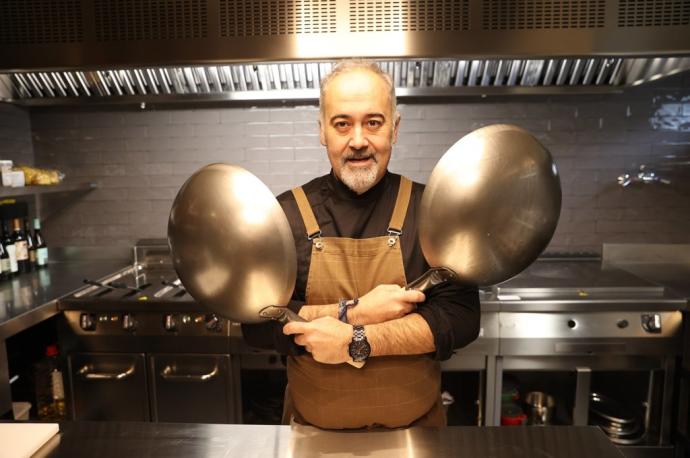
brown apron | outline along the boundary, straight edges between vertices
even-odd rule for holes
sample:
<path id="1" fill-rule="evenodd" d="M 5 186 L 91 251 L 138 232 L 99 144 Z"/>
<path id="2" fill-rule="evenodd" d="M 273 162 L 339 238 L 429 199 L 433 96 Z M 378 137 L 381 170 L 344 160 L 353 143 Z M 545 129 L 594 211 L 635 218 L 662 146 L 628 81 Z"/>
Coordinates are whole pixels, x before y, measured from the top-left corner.
<path id="1" fill-rule="evenodd" d="M 387 356 L 370 358 L 361 370 L 346 364 L 331 365 L 317 362 L 309 354 L 289 358 L 287 367 L 288 385 L 286 391 L 283 421 L 286 425 L 291 420 L 328 429 L 347 429 L 381 427 L 396 428 L 410 425 L 431 426 L 445 426 L 446 421 L 440 399 L 440 364 L 427 355 Z M 306 304 L 320 305 L 336 303 L 342 298 L 360 297 L 380 284 L 406 285 L 406 280 L 399 238 L 410 198 L 412 183 L 402 176 L 397 200 L 389 226 L 389 235 L 365 239 L 321 237 L 318 224 L 302 188 L 297 188 L 293 191 L 309 237 L 312 241 L 311 260 L 306 288 Z"/>

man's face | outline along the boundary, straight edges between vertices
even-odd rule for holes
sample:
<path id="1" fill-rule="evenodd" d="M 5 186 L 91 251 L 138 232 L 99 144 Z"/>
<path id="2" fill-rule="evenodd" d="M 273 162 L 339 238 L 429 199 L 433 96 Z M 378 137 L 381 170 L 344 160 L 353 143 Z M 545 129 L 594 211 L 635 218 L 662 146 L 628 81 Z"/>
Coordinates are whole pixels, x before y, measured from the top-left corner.
<path id="1" fill-rule="evenodd" d="M 337 76 L 331 81 L 323 101 L 323 116 L 320 121 L 320 141 L 326 148 L 335 176 L 360 195 L 378 183 L 385 173 L 391 156 L 392 146 L 396 141 L 399 121 L 399 114 L 390 112 L 392 108 L 388 87 L 381 77 L 367 70 L 362 69 L 348 72 Z"/>

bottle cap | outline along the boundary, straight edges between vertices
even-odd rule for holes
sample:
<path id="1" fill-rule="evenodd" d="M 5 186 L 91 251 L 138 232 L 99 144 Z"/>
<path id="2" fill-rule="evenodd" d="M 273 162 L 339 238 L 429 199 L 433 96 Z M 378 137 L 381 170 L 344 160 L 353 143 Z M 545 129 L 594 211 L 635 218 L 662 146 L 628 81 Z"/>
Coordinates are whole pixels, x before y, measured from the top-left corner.
<path id="1" fill-rule="evenodd" d="M 57 345 L 53 344 L 52 345 L 48 345 L 46 348 L 46 356 L 49 357 L 55 356 L 59 354 L 58 348 Z"/>

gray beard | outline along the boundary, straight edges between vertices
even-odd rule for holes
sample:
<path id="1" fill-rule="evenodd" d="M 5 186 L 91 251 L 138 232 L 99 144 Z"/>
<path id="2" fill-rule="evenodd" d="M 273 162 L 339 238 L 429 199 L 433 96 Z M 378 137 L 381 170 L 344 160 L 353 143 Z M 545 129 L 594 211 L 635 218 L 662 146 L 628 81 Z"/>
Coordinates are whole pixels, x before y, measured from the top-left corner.
<path id="1" fill-rule="evenodd" d="M 364 169 L 354 169 L 350 167 L 345 163 L 341 170 L 341 179 L 344 184 L 353 191 L 358 194 L 362 194 L 374 186 L 378 171 L 379 166 L 377 162 L 374 162 L 371 166 Z"/>

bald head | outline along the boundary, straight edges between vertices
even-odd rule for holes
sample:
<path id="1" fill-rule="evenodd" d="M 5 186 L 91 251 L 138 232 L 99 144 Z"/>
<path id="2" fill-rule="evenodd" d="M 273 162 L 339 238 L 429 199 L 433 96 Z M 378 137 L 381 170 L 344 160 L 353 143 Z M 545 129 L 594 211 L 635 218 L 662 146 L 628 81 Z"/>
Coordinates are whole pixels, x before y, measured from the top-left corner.
<path id="1" fill-rule="evenodd" d="M 354 72 L 369 72 L 380 78 L 384 84 L 387 91 L 391 109 L 390 113 L 391 117 L 395 117 L 397 106 L 394 85 L 390 76 L 381 70 L 379 66 L 375 62 L 359 59 L 350 59 L 340 61 L 332 70 L 332 71 L 321 80 L 320 87 L 320 98 L 319 103 L 321 120 L 323 120 L 326 95 L 333 81 L 340 76 Z"/>

